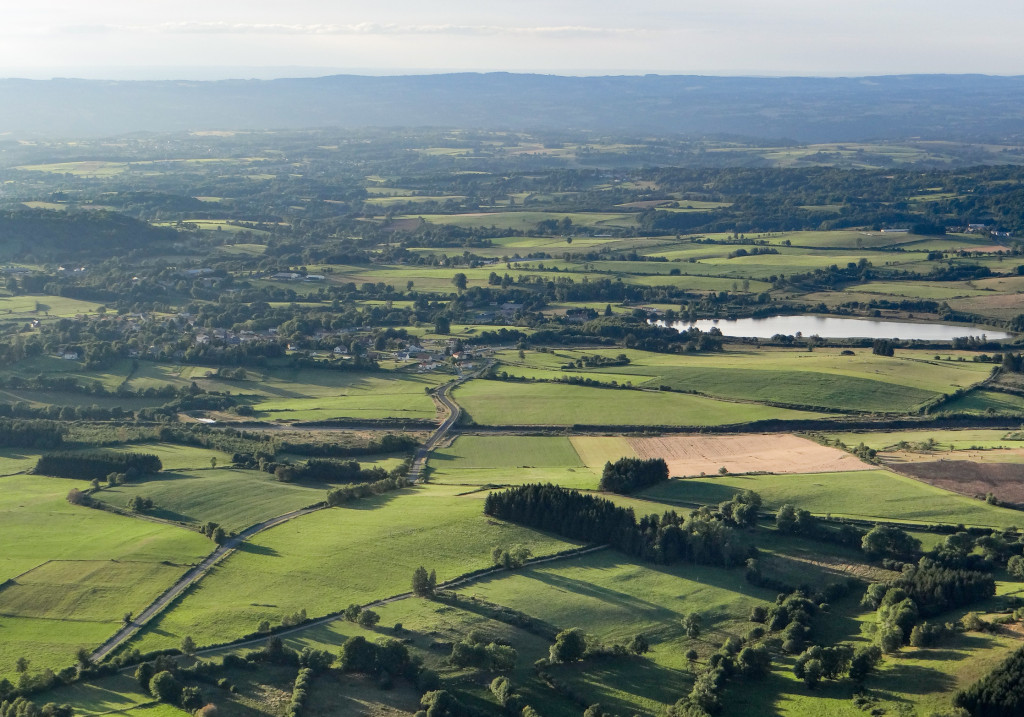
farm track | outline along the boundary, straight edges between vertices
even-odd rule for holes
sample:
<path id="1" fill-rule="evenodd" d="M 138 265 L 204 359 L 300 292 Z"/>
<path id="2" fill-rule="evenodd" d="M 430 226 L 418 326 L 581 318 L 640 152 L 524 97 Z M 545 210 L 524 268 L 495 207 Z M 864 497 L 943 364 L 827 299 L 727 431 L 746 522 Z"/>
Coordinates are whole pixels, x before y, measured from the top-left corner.
<path id="1" fill-rule="evenodd" d="M 222 544 L 200 563 L 194 567 L 159 597 L 154 602 L 111 638 L 92 653 L 91 658 L 94 662 L 100 661 L 126 641 L 157 615 L 175 599 L 204 576 L 220 561 L 253 536 L 291 520 L 323 509 L 326 505 L 317 505 L 290 512 L 267 520 L 252 526 Z"/>
<path id="2" fill-rule="evenodd" d="M 522 567 L 530 567 L 577 557 L 608 549 L 608 545 L 597 545 L 528 560 Z M 438 589 L 454 589 L 503 572 L 510 572 L 509 568 L 495 567 L 486 570 L 459 577 L 438 585 Z M 228 649 L 236 649 L 265 643 L 270 634 L 254 638 L 248 638 L 196 651 L 196 655 L 212 654 Z M 274 632 L 272 636 L 279 637 L 289 635 L 344 619 L 344 615 L 340 613 L 316 619 L 286 630 Z M 362 609 L 372 609 L 391 604 L 414 597 L 414 592 L 405 592 L 362 605 Z"/>
<path id="3" fill-rule="evenodd" d="M 326 503 L 289 512 L 252 526 L 226 541 L 195 567 L 191 569 L 140 614 L 92 653 L 91 658 L 95 663 L 102 660 L 134 635 L 190 587 L 202 579 L 218 563 L 254 535 L 292 520 L 325 508 Z M 476 372 L 463 374 L 453 381 L 439 388 L 435 395 L 448 414 L 418 451 L 408 474 L 409 480 L 414 483 L 420 482 L 427 458 L 433 447 L 443 440 L 448 431 L 461 419 L 462 409 L 449 396 L 451 389 L 480 374 L 492 365 L 493 360 Z"/>

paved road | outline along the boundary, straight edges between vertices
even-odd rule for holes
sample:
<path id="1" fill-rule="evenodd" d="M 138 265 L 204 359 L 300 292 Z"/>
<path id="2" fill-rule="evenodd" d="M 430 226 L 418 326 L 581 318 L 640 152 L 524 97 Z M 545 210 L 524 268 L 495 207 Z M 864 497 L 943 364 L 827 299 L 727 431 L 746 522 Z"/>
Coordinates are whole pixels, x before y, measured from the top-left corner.
<path id="1" fill-rule="evenodd" d="M 429 437 L 416 453 L 408 475 L 410 481 L 416 483 L 423 479 L 422 473 L 427 461 L 429 454 L 446 435 L 450 429 L 456 425 L 461 417 L 462 412 L 460 407 L 450 396 L 450 391 L 464 382 L 485 372 L 494 364 L 493 359 L 479 370 L 471 373 L 464 373 L 454 380 L 440 387 L 435 394 L 437 399 L 447 411 L 448 415 Z"/>
<path id="2" fill-rule="evenodd" d="M 207 574 L 214 565 L 254 535 L 293 519 L 325 508 L 325 504 L 302 509 L 278 516 L 253 526 L 226 541 L 198 565 L 193 568 L 115 635 L 93 652 L 91 657 L 94 662 L 100 661 L 136 633 L 189 587 Z M 449 396 L 450 390 L 486 370 L 495 362 L 491 361 L 478 371 L 461 375 L 438 389 L 436 396 L 448 414 L 417 452 L 408 475 L 409 480 L 414 483 L 422 480 L 422 473 L 430 452 L 459 420 L 461 416 L 461 409 Z M 387 600 L 401 599 L 409 595 L 402 595 Z M 386 600 L 373 605 L 386 604 Z"/>
<path id="3" fill-rule="evenodd" d="M 91 657 L 94 662 L 98 662 L 131 637 L 191 585 L 208 573 L 213 566 L 247 540 L 256 534 L 298 517 L 323 509 L 326 505 L 318 505 L 294 511 L 275 517 L 251 527 L 231 538 L 221 545 L 199 564 L 186 573 L 183 577 L 160 596 L 147 608 L 109 640 L 92 653 Z"/>

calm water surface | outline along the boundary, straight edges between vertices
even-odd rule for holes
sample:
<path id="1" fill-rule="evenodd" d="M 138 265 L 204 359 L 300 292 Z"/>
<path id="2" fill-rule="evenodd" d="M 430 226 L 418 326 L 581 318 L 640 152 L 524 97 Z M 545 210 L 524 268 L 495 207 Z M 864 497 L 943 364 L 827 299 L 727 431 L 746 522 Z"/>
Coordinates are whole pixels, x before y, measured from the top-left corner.
<path id="1" fill-rule="evenodd" d="M 857 338 L 941 341 L 966 336 L 985 336 L 989 339 L 998 340 L 1011 338 L 1010 334 L 1000 331 L 945 324 L 921 323 L 799 315 L 762 318 L 745 318 L 733 320 L 699 320 L 692 323 L 676 322 L 671 326 L 682 331 L 694 326 L 705 332 L 716 326 L 725 336 L 739 337 L 769 338 L 776 334 L 812 336 L 817 335 L 824 338 Z"/>

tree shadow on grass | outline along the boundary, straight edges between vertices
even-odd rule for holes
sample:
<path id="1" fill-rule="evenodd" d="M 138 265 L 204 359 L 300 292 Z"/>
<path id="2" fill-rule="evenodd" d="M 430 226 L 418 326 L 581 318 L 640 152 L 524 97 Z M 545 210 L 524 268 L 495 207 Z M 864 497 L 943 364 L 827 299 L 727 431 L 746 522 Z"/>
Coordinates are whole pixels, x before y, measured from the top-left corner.
<path id="1" fill-rule="evenodd" d="M 196 524 L 200 521 L 194 517 L 164 508 L 157 507 L 147 513 L 149 516 L 163 520 L 184 523 Z"/>
<path id="2" fill-rule="evenodd" d="M 663 666 L 649 659 L 630 656 L 554 667 L 551 672 L 558 678 L 570 683 L 575 691 L 586 696 L 588 702 L 597 703 L 620 714 L 633 714 L 645 708 L 647 700 L 654 700 L 663 704 L 671 704 L 688 693 L 693 683 L 692 675 L 685 671 Z M 634 696 L 634 701 L 624 695 Z"/>
<path id="3" fill-rule="evenodd" d="M 240 552 L 256 555 L 274 557 L 280 557 L 280 553 L 274 548 L 267 546 L 249 542 L 243 542 L 235 548 Z"/>
<path id="4" fill-rule="evenodd" d="M 373 510 L 387 506 L 388 503 L 401 496 L 413 495 L 415 488 L 406 488 L 364 498 L 356 499 L 336 507 L 345 510 Z"/>
<path id="5" fill-rule="evenodd" d="M 750 486 L 735 486 L 716 483 L 713 476 L 694 478 L 685 478 L 673 477 L 670 481 L 650 490 L 642 492 L 638 497 L 647 500 L 670 504 L 678 504 L 686 506 L 692 503 L 714 505 L 730 500 L 746 487 L 757 490 L 757 480 L 753 476 L 729 475 L 730 481 L 744 480 L 749 482 Z"/>
<path id="6" fill-rule="evenodd" d="M 911 664 L 902 664 L 892 661 L 885 674 L 886 682 L 898 687 L 897 692 L 902 694 L 923 695 L 946 693 L 952 690 L 956 685 L 955 678 L 936 669 L 924 666 Z"/>

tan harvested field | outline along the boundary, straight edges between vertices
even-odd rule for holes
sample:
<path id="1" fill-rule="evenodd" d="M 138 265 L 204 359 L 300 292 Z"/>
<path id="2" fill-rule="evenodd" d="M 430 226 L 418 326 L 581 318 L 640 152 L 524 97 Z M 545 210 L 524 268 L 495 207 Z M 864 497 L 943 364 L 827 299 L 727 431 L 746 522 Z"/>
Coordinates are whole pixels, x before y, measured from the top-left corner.
<path id="1" fill-rule="evenodd" d="M 758 473 L 799 474 L 871 470 L 875 468 L 836 448 L 828 447 L 791 434 L 742 434 L 725 436 L 675 436 L 656 438 L 631 438 L 627 441 L 639 457 L 646 458 L 664 458 L 668 464 L 670 476 L 680 477 L 716 474 L 723 466 L 731 474 Z"/>
<path id="2" fill-rule="evenodd" d="M 973 497 L 983 497 L 991 493 L 1002 502 L 1024 504 L 1024 465 L 1017 463 L 981 463 L 963 460 L 938 460 L 899 464 L 892 466 L 899 471 L 936 487 Z"/>
<path id="3" fill-rule="evenodd" d="M 901 469 L 902 464 L 935 461 L 968 461 L 978 463 L 1013 463 L 1024 464 L 1024 448 L 993 448 L 991 449 L 944 451 L 887 451 L 878 455 L 879 459 L 888 466 L 897 470 Z"/>

